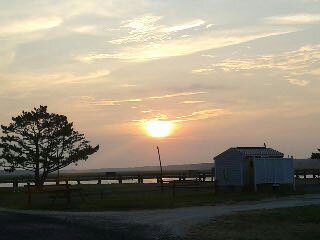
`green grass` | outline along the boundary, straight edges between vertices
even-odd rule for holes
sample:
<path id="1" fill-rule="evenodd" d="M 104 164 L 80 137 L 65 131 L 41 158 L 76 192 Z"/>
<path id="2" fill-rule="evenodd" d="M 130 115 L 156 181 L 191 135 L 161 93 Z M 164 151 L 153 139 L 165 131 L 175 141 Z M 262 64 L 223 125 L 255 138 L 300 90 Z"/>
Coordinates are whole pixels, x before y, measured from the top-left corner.
<path id="1" fill-rule="evenodd" d="M 320 206 L 310 206 L 306 207 L 300 207 L 283 209 L 267 210 L 255 211 L 231 215 L 226 217 L 222 217 L 205 225 L 194 227 L 191 231 L 187 239 L 198 240 L 243 240 L 273 240 L 282 239 L 299 240 L 297 239 L 309 240 L 318 239 L 320 236 Z"/>

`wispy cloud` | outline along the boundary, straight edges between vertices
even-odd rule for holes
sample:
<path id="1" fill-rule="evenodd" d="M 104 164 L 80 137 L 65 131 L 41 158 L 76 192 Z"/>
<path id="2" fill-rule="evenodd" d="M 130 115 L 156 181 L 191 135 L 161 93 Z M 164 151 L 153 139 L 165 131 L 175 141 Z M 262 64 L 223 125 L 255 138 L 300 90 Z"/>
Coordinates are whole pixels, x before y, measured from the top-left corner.
<path id="1" fill-rule="evenodd" d="M 160 96 L 154 96 L 142 98 L 137 98 L 121 100 L 115 100 L 103 99 L 99 100 L 87 98 L 82 98 L 82 100 L 92 105 L 103 106 L 118 106 L 122 104 L 120 103 L 132 103 L 145 101 L 150 100 L 163 99 L 179 97 L 203 94 L 207 92 L 182 92 L 180 93 L 168 94 Z"/>
<path id="2" fill-rule="evenodd" d="M 265 20 L 267 23 L 274 24 L 310 24 L 318 22 L 320 22 L 320 14 L 314 14 L 303 13 L 299 14 L 291 15 L 273 16 L 265 18 Z"/>
<path id="3" fill-rule="evenodd" d="M 141 113 L 151 113 L 153 111 L 151 110 L 145 110 L 141 111 Z"/>
<path id="4" fill-rule="evenodd" d="M 134 84 L 120 84 L 116 86 L 124 88 L 130 88 L 138 86 Z"/>
<path id="5" fill-rule="evenodd" d="M 6 51 L 8 50 L 1 51 L 1 48 L 0 51 L 0 56 L 1 54 L 0 61 L 0 69 L 3 68 L 5 68 L 11 64 L 12 64 L 15 58 L 15 54 L 16 55 L 14 51 Z"/>
<path id="6" fill-rule="evenodd" d="M 162 17 L 163 16 L 146 15 L 146 16 L 135 18 L 131 20 L 125 21 L 121 27 L 122 28 L 128 29 L 127 35 L 110 41 L 110 43 L 117 44 L 137 43 L 152 41 L 156 41 L 163 40 L 167 38 L 168 38 L 168 34 L 160 30 L 160 26 L 156 25 L 156 24 Z"/>
<path id="7" fill-rule="evenodd" d="M 223 109 L 204 109 L 206 110 L 197 111 L 190 113 L 192 114 L 182 116 L 178 116 L 175 121 L 179 122 L 192 121 L 208 119 L 218 117 L 224 115 L 231 114 L 231 112 L 227 110 Z"/>
<path id="8" fill-rule="evenodd" d="M 165 28 L 164 31 L 167 32 L 176 32 L 185 30 L 198 27 L 204 25 L 206 22 L 204 20 L 200 19 L 196 19 L 196 20 L 178 25 L 173 26 Z M 208 26 L 207 24 L 206 28 Z"/>
<path id="9" fill-rule="evenodd" d="M 289 78 L 288 81 L 290 84 L 299 86 L 303 87 L 308 85 L 309 83 L 309 81 L 305 80 L 293 79 Z"/>
<path id="10" fill-rule="evenodd" d="M 109 70 L 99 70 L 94 72 L 90 72 L 86 74 L 80 75 L 76 75 L 72 73 L 27 73 L 29 72 L 10 74 L 0 74 L 0 81 L 5 88 L 8 95 L 12 91 L 17 91 L 21 92 L 32 91 L 55 86 L 60 86 L 64 84 L 86 84 L 100 80 L 109 75 Z"/>
<path id="11" fill-rule="evenodd" d="M 91 25 L 86 25 L 82 26 L 76 27 L 72 29 L 74 32 L 81 33 L 95 33 L 97 30 L 97 26 Z"/>
<path id="12" fill-rule="evenodd" d="M 101 100 L 95 101 L 97 100 L 90 101 L 91 106 L 92 105 L 101 106 L 118 106 L 122 103 L 134 103 L 144 101 L 141 99 L 127 99 L 125 100 Z M 81 100 L 86 100 L 86 101 L 89 99 L 83 99 Z"/>
<path id="13" fill-rule="evenodd" d="M 188 101 L 184 101 L 180 103 L 187 104 L 194 104 L 203 103 L 206 101 L 194 101 L 190 100 Z"/>
<path id="14" fill-rule="evenodd" d="M 213 33 L 208 33 L 188 38 L 170 39 L 172 40 L 161 41 L 156 43 L 152 41 L 142 46 L 128 47 L 121 48 L 117 53 L 103 53 L 91 54 L 83 56 L 78 56 L 77 59 L 84 62 L 92 62 L 104 59 L 116 59 L 133 62 L 140 62 L 176 56 L 190 55 L 194 53 L 238 44 L 262 38 L 279 35 L 291 33 L 297 30 L 280 30 L 252 29 L 248 30 L 244 29 L 238 30 L 221 31 L 217 31 Z"/>
<path id="15" fill-rule="evenodd" d="M 317 69 L 313 69 L 320 64 L 320 45 L 306 45 L 296 50 L 280 54 L 270 55 L 266 55 L 255 57 L 250 58 L 232 59 L 226 59 L 221 62 L 210 65 L 207 68 L 195 69 L 191 71 L 195 74 L 202 74 L 217 70 L 221 70 L 226 72 L 230 72 L 249 71 L 256 70 L 273 69 L 282 72 L 284 78 L 287 79 L 290 84 L 301 86 L 306 86 L 311 82 L 300 78 L 304 78 L 309 75 L 317 75 Z"/>
<path id="16" fill-rule="evenodd" d="M 196 69 L 192 70 L 192 73 L 197 73 L 195 74 L 199 73 L 203 74 L 208 73 L 215 70 L 213 69 L 215 68 L 199 68 L 201 69 Z"/>
<path id="17" fill-rule="evenodd" d="M 162 18 L 163 20 L 163 16 L 149 15 L 144 15 L 146 16 L 139 17 L 123 22 L 120 28 L 127 29 L 125 36 L 110 41 L 110 43 L 117 44 L 139 43 L 150 42 L 157 42 L 172 39 L 177 32 L 183 31 L 194 28 L 199 27 L 205 24 L 205 21 L 201 19 L 196 19 L 191 21 L 176 25 L 172 26 L 166 26 L 158 23 Z"/>
<path id="18" fill-rule="evenodd" d="M 50 18 L 42 18 L 28 19 L 16 21 L 9 23 L 0 25 L 0 36 L 7 36 L 19 34 L 30 33 L 53 28 L 58 26 L 62 23 L 62 19 L 58 17 L 52 17 Z"/>
<path id="19" fill-rule="evenodd" d="M 171 98 L 175 97 L 188 96 L 201 94 L 205 94 L 207 92 L 180 92 L 182 93 L 168 94 L 160 96 L 156 96 L 148 97 L 150 99 L 156 99 Z"/>
<path id="20" fill-rule="evenodd" d="M 229 110 L 216 108 L 212 108 L 214 109 L 206 109 L 198 111 L 191 112 L 190 114 L 178 116 L 167 116 L 169 115 L 159 113 L 149 118 L 136 119 L 132 120 L 133 122 L 144 123 L 151 120 L 165 120 L 173 122 L 180 123 L 192 121 L 204 120 L 232 114 Z"/>

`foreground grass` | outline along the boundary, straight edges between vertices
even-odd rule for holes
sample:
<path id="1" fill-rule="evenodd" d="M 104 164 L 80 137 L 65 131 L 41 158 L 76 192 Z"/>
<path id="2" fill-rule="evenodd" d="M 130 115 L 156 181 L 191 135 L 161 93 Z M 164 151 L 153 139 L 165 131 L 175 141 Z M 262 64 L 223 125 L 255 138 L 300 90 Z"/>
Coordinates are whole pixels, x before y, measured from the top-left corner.
<path id="1" fill-rule="evenodd" d="M 187 239 L 192 240 L 242 240 L 268 240 L 285 239 L 296 240 L 300 239 L 307 240 L 312 240 L 320 237 L 320 206 L 310 206 L 306 207 L 300 207 L 283 209 L 252 211 L 253 212 L 240 213 L 220 218 L 205 225 L 192 229 Z"/>

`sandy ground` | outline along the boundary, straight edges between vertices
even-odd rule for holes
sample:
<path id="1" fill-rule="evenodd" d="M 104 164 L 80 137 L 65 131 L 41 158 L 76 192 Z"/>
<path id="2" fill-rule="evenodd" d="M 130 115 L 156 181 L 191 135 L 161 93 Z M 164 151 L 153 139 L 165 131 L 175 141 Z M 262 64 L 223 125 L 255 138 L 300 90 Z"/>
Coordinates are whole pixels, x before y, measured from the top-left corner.
<path id="1" fill-rule="evenodd" d="M 271 199 L 258 202 L 239 203 L 232 205 L 225 205 L 194 207 L 159 210 L 121 211 L 95 212 L 61 212 L 39 211 L 28 211 L 0 209 L 0 238 L 4 240 L 9 239 L 22 239 L 26 240 L 31 239 L 35 240 L 56 239 L 97 239 L 124 240 L 139 239 L 144 240 L 159 239 L 182 239 L 190 227 L 199 224 L 205 223 L 217 217 L 243 211 L 280 208 L 311 205 L 320 205 L 320 194 L 315 195 L 293 196 L 287 198 Z"/>

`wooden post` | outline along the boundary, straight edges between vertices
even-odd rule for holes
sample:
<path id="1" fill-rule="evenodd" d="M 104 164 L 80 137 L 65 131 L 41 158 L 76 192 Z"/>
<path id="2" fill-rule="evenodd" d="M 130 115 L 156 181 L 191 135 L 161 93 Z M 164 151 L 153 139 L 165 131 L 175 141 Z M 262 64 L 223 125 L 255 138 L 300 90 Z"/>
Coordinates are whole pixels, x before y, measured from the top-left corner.
<path id="1" fill-rule="evenodd" d="M 118 179 L 120 185 L 121 183 L 122 185 L 122 179 L 121 175 Z"/>
<path id="2" fill-rule="evenodd" d="M 77 179 L 77 184 L 80 185 L 81 183 L 80 179 Z"/>
<path id="3" fill-rule="evenodd" d="M 27 185 L 27 189 L 28 199 L 28 205 L 31 205 L 31 195 L 30 184 L 28 181 Z"/>
<path id="4" fill-rule="evenodd" d="M 99 177 L 98 182 L 98 183 L 96 184 L 101 185 L 101 179 Z"/>
<path id="5" fill-rule="evenodd" d="M 176 193 L 176 184 L 177 183 L 173 182 L 173 189 L 172 187 L 173 191 L 173 197 L 175 197 Z"/>
<path id="6" fill-rule="evenodd" d="M 100 192 L 100 199 L 102 200 L 104 198 L 104 194 L 102 189 Z"/>
<path id="7" fill-rule="evenodd" d="M 66 190 L 67 204 L 69 205 L 71 202 L 71 195 L 69 185 L 67 182 L 66 186 Z"/>
<path id="8" fill-rule="evenodd" d="M 18 182 L 15 178 L 13 181 L 13 192 L 16 192 L 18 188 Z"/>

